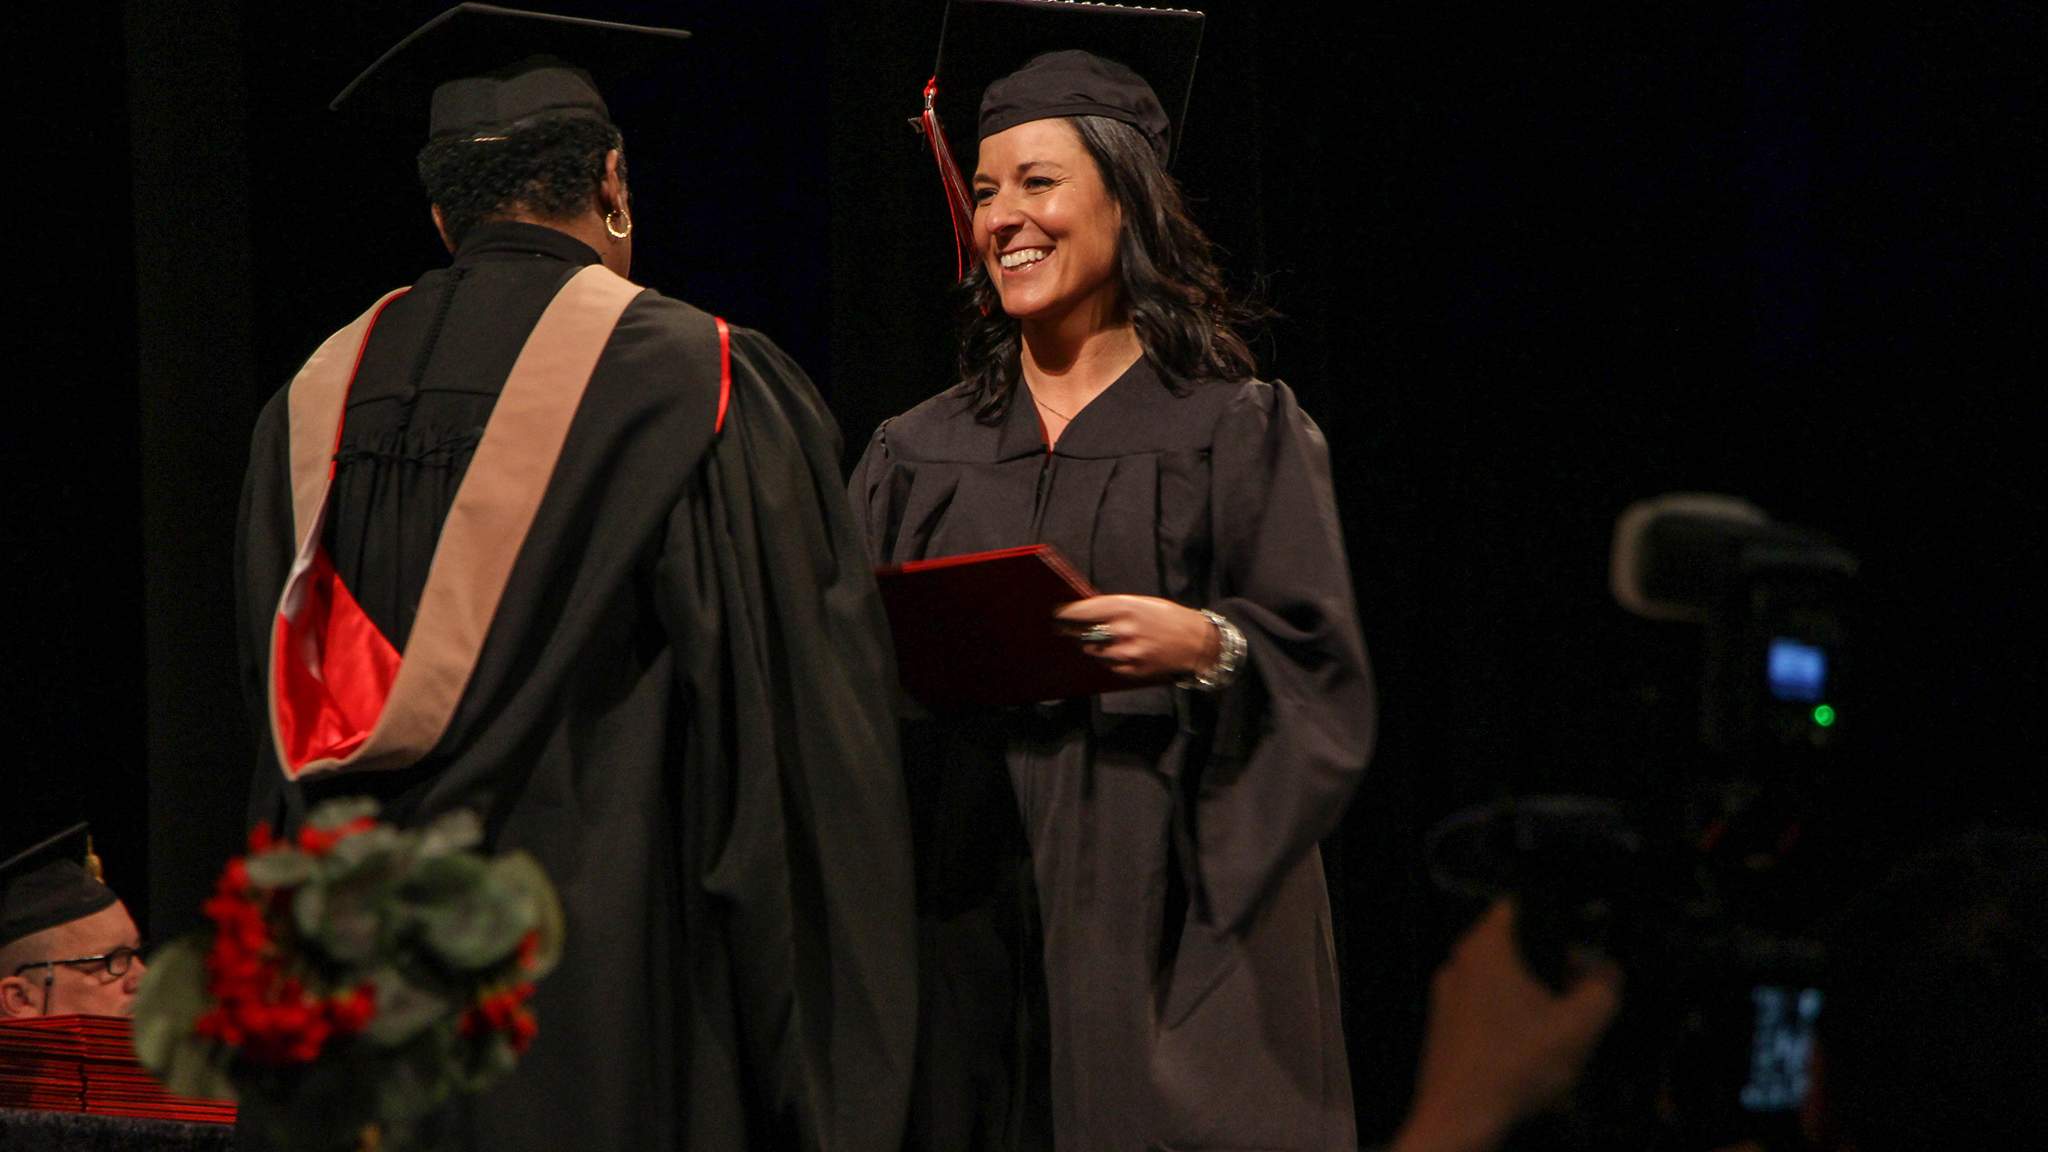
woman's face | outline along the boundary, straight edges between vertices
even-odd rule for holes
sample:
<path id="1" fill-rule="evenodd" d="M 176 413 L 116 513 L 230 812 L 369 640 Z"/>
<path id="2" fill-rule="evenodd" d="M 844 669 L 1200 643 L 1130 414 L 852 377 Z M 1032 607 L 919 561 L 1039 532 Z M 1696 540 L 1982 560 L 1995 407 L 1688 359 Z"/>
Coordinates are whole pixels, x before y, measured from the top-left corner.
<path id="1" fill-rule="evenodd" d="M 1118 312 L 1117 248 L 1122 215 L 1073 125 L 1065 119 L 1043 119 L 1018 125 L 982 139 L 974 182 L 974 242 L 1006 313 L 1021 320 L 1057 320 L 1075 314 L 1093 314 L 1107 325 Z"/>

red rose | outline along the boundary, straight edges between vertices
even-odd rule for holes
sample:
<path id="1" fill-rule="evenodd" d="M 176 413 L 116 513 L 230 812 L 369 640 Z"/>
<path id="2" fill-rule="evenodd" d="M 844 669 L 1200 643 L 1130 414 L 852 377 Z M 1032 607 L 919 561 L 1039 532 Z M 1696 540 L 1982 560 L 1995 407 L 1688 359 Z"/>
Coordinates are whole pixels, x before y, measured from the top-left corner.
<path id="1" fill-rule="evenodd" d="M 340 1035 L 356 1035 L 365 1029 L 376 1014 L 375 986 L 365 982 L 353 990 L 331 998 L 326 1003 L 327 1016 L 334 1032 Z"/>
<path id="2" fill-rule="evenodd" d="M 458 1031 L 465 1037 L 474 1037 L 485 1030 L 503 1033 L 515 1052 L 524 1052 L 539 1030 L 533 1015 L 523 1004 L 534 995 L 534 985 L 528 981 L 500 989 L 477 1000 L 459 1020 Z"/>
<path id="3" fill-rule="evenodd" d="M 375 819 L 368 817 L 360 817 L 334 829 L 321 829 L 309 826 L 301 829 L 298 834 L 298 846 L 310 855 L 319 856 L 325 855 L 340 841 L 375 827 Z"/>
<path id="4" fill-rule="evenodd" d="M 508 1036 L 508 1041 L 515 1053 L 524 1053 L 538 1033 L 538 1026 L 532 1014 L 522 1007 L 514 1017 Z"/>

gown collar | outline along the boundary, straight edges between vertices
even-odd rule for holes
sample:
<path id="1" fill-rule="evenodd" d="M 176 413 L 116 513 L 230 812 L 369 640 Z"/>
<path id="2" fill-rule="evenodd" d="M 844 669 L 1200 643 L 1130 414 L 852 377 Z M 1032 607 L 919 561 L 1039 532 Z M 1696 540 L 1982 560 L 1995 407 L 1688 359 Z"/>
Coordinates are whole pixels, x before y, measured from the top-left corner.
<path id="1" fill-rule="evenodd" d="M 470 265 L 482 260 L 540 256 L 582 266 L 600 262 L 600 255 L 587 244 L 557 229 L 531 223 L 511 221 L 488 221 L 474 225 L 465 236 L 454 255 L 454 266 Z"/>
<path id="2" fill-rule="evenodd" d="M 1075 458 L 1099 458 L 1119 456 L 1154 449 L 1148 432 L 1157 418 L 1157 405 L 1175 398 L 1164 371 L 1143 355 L 1072 418 L 1053 449 L 1053 455 Z M 1020 378 L 999 433 L 997 459 L 1008 460 L 1046 452 L 1042 428 L 1028 389 Z"/>

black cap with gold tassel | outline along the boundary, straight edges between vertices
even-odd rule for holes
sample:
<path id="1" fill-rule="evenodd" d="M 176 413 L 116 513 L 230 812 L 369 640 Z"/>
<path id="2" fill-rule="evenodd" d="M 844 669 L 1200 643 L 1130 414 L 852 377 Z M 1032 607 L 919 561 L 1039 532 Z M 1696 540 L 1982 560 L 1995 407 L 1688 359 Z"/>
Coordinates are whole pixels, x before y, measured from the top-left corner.
<path id="1" fill-rule="evenodd" d="M 117 896 L 101 882 L 102 870 L 98 856 L 93 852 L 86 824 L 82 822 L 0 861 L 0 948 L 32 934 L 91 915 L 116 902 Z"/>

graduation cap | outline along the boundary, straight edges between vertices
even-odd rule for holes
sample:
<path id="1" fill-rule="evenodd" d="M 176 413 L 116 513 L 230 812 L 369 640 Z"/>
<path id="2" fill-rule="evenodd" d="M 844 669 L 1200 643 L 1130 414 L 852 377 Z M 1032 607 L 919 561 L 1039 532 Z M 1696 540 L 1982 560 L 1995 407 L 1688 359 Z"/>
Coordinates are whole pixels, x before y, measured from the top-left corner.
<path id="1" fill-rule="evenodd" d="M 391 47 L 338 94 L 328 107 L 368 106 L 399 115 L 416 115 L 422 107 L 429 109 L 429 140 L 500 138 L 538 119 L 583 118 L 610 124 L 610 114 L 590 72 L 608 76 L 645 71 L 664 60 L 691 33 L 678 29 L 620 23 L 463 2 L 436 16 Z"/>
<path id="2" fill-rule="evenodd" d="M 972 255 L 971 199 L 963 172 L 954 161 L 947 140 L 977 140 L 1032 120 L 1083 115 L 1105 116 L 1134 126 L 1145 136 L 1164 165 L 1179 144 L 1205 20 L 1202 12 L 1075 0 L 949 0 L 935 70 L 925 89 L 925 110 L 917 122 L 932 144 L 959 242 L 962 275 Z"/>
<path id="3" fill-rule="evenodd" d="M 0 948 L 34 933 L 88 916 L 115 903 L 117 896 L 100 882 L 98 858 L 92 853 L 86 823 L 79 823 L 0 862 Z"/>

